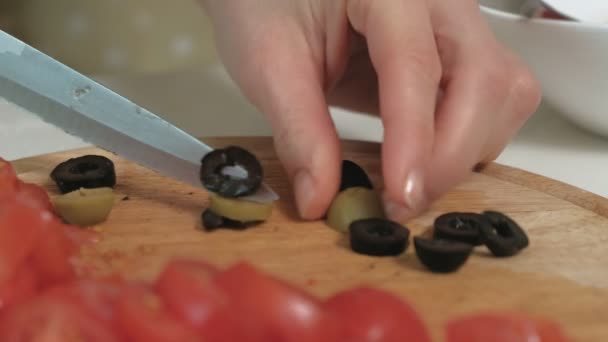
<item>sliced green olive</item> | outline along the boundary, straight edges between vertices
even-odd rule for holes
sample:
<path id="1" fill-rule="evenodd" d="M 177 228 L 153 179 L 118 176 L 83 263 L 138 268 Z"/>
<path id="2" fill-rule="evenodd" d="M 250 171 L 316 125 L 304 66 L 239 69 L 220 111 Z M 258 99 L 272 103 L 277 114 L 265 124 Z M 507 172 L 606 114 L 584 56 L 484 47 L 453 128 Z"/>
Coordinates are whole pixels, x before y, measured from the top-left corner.
<path id="1" fill-rule="evenodd" d="M 67 223 L 84 227 L 98 224 L 106 220 L 111 211 L 115 201 L 115 197 L 112 188 L 106 187 L 89 189 L 83 188 L 58 196 L 53 199 L 54 205 L 58 213 Z"/>
<path id="2" fill-rule="evenodd" d="M 338 193 L 331 205 L 327 214 L 327 223 L 332 227 L 342 232 L 348 233 L 350 224 L 355 221 L 362 219 L 375 218 L 385 218 L 383 208 L 379 197 L 373 189 L 362 187 L 352 187 Z"/>
<path id="3" fill-rule="evenodd" d="M 209 209 L 218 215 L 222 216 L 229 219 L 242 222 L 257 221 L 264 221 L 269 218 L 272 212 L 273 204 L 272 202 L 266 203 L 261 203 L 235 198 L 228 198 L 220 196 L 214 193 L 210 193 L 210 204 Z"/>

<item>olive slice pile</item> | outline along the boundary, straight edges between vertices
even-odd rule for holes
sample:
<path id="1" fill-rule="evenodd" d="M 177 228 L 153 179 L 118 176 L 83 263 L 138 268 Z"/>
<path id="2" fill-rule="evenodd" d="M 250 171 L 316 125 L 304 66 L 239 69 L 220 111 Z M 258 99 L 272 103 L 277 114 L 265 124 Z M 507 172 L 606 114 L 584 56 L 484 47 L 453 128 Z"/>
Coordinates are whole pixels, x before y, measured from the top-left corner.
<path id="1" fill-rule="evenodd" d="M 210 191 L 210 204 L 201 216 L 203 227 L 208 231 L 220 228 L 233 228 L 243 229 L 266 220 L 272 212 L 272 203 L 258 203 L 240 198 L 255 193 L 261 186 L 264 174 L 261 164 L 254 154 L 241 147 L 235 146 L 230 146 L 214 150 L 206 154 L 201 160 L 200 177 L 201 182 L 206 189 Z M 244 176 L 226 173 L 227 168 L 240 168 L 246 172 Z"/>
<path id="2" fill-rule="evenodd" d="M 394 256 L 402 254 L 407 248 L 410 232 L 408 228 L 390 220 L 386 219 L 383 207 L 380 198 L 374 190 L 373 184 L 362 167 L 350 160 L 343 160 L 342 164 L 341 181 L 338 193 L 328 209 L 326 221 L 328 225 L 338 231 L 349 235 L 351 250 L 356 253 L 374 256 Z"/>
<path id="3" fill-rule="evenodd" d="M 116 184 L 116 174 L 114 164 L 109 158 L 99 155 L 84 155 L 79 157 L 69 159 L 57 165 L 50 173 L 50 177 L 56 184 L 62 195 L 53 198 L 53 204 L 59 216 L 66 222 L 73 225 L 84 227 L 96 225 L 106 220 L 111 212 L 115 201 L 113 189 Z"/>
<path id="4" fill-rule="evenodd" d="M 433 223 L 433 233 L 432 238 L 414 237 L 415 253 L 422 264 L 433 272 L 447 273 L 456 271 L 468 261 L 475 247 L 484 245 L 494 256 L 501 257 L 514 256 L 529 245 L 528 237 L 518 224 L 506 215 L 497 211 L 488 211 L 480 213 L 472 212 L 447 212 L 436 217 Z M 350 245 L 353 252 L 373 256 L 398 256 L 407 250 L 410 233 L 408 228 L 385 217 L 383 206 L 368 176 L 362 167 L 350 160 L 343 160 L 340 187 L 328 210 L 326 221 L 329 226 L 339 231 L 350 235 Z"/>
<path id="5" fill-rule="evenodd" d="M 497 257 L 503 257 L 514 256 L 529 245 L 529 240 L 524 230 L 513 220 L 505 214 L 497 211 L 485 211 L 481 213 L 451 212 L 438 216 L 434 222 L 434 232 L 433 239 L 424 239 L 416 236 L 415 243 L 416 253 L 422 263 L 430 270 L 434 272 L 451 272 L 457 270 L 467 261 L 475 246 L 485 245 L 492 254 Z"/>

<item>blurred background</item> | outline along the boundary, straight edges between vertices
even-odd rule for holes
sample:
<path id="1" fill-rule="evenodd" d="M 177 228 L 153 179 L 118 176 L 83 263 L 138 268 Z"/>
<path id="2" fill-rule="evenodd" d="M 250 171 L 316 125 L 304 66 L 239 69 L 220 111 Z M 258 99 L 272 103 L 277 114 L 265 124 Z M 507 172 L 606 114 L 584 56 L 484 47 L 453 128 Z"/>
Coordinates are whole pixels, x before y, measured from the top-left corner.
<path id="1" fill-rule="evenodd" d="M 109 74 L 152 73 L 196 68 L 217 62 L 208 18 L 196 0 L 56 0 L 0 0 L 0 28 L 16 36 L 55 58 L 86 74 Z"/>

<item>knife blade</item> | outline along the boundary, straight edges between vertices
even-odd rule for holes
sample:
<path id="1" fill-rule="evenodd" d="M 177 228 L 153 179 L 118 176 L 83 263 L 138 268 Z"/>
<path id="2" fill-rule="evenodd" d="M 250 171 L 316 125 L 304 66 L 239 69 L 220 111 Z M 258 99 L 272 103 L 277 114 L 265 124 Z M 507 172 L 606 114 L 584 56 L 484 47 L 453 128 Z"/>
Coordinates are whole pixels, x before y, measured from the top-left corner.
<path id="1" fill-rule="evenodd" d="M 214 149 L 160 117 L 16 38 L 0 30 L 0 96 L 38 116 L 44 121 L 80 138 L 85 141 L 164 175 L 198 187 L 202 187 L 199 175 L 202 157 Z M 268 185 L 263 184 L 256 193 L 241 198 L 264 203 L 280 198 Z M 225 172 L 238 177 L 245 171 L 234 168 Z"/>

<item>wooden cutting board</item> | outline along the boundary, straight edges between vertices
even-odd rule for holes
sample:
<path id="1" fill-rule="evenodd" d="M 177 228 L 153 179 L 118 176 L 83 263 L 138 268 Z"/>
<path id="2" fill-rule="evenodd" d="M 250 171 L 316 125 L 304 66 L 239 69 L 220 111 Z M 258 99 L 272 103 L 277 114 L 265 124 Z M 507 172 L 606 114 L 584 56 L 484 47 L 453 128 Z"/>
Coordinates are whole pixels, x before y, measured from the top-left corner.
<path id="1" fill-rule="evenodd" d="M 83 261 L 101 275 L 114 269 L 136 279 L 152 279 L 170 257 L 184 257 L 208 260 L 219 265 L 228 265 L 238 260 L 247 260 L 259 268 L 304 287 L 318 296 L 325 297 L 339 290 L 362 284 L 369 284 L 397 293 L 414 305 L 428 323 L 438 341 L 442 340 L 442 327 L 449 318 L 482 310 L 510 310 L 548 317 L 557 321 L 578 341 L 608 341 L 608 200 L 541 176 L 494 164 L 444 196 L 423 216 L 406 224 L 415 236 L 427 232 L 436 216 L 447 211 L 480 211 L 491 208 L 505 212 L 521 224 L 530 236 L 530 247 L 517 256 L 503 259 L 492 257 L 484 247 L 479 247 L 464 267 L 455 273 L 438 275 L 426 271 L 415 256 L 412 243 L 402 256 L 381 258 L 358 255 L 350 251 L 346 237 L 331 229 L 321 221 L 303 222 L 297 218 L 291 191 L 269 138 L 215 138 L 206 140 L 216 147 L 239 144 L 257 154 L 265 167 L 267 183 L 282 196 L 269 221 L 247 231 L 221 230 L 209 233 L 200 230 L 200 214 L 207 205 L 207 194 L 203 189 L 185 185 L 98 149 L 83 149 L 14 161 L 17 171 L 24 180 L 44 185 L 53 196 L 58 191 L 48 176 L 53 167 L 68 158 L 91 153 L 106 155 L 115 161 L 117 172 L 117 203 L 108 221 L 97 227 L 104 239 L 93 249 L 83 251 Z M 376 185 L 381 186 L 379 144 L 344 141 L 344 156 L 357 162 L 367 170 Z"/>

